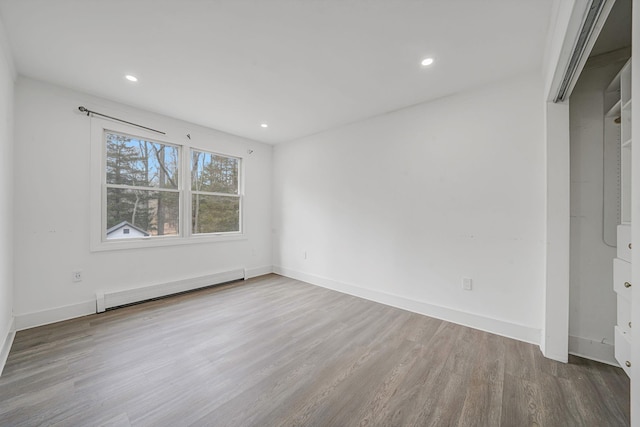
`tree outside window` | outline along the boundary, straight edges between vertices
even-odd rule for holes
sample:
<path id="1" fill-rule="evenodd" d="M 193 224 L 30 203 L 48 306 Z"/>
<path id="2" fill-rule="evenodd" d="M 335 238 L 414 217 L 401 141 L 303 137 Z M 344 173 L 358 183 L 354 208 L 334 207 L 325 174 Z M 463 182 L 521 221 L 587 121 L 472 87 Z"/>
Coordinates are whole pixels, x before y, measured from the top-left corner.
<path id="1" fill-rule="evenodd" d="M 180 203 L 179 180 L 180 147 L 147 140 L 123 134 L 105 132 L 106 150 L 106 229 L 109 230 L 121 223 L 126 222 L 146 232 L 151 236 L 180 235 L 179 207 Z"/>
<path id="2" fill-rule="evenodd" d="M 240 159 L 197 150 L 191 150 L 191 190 L 192 234 L 240 232 L 240 202 L 239 177 Z"/>

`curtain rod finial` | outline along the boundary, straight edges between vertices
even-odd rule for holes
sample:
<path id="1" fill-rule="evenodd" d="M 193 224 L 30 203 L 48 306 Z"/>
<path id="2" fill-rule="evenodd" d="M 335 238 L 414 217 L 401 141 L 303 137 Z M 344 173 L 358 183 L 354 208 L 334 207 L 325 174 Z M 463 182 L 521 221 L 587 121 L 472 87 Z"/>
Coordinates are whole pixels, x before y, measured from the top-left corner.
<path id="1" fill-rule="evenodd" d="M 86 113 L 88 117 L 90 111 L 83 106 L 79 106 L 78 108 L 80 112 Z"/>

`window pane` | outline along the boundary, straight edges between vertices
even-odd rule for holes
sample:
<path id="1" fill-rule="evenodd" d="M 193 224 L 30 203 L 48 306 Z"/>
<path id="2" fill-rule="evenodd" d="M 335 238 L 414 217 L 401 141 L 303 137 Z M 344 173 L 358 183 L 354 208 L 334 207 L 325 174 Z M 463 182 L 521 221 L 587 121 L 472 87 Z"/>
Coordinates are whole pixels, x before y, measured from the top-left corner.
<path id="1" fill-rule="evenodd" d="M 172 146 L 136 138 L 131 136 L 105 132 L 107 157 L 106 164 L 106 181 L 110 184 L 149 187 L 178 189 L 178 181 L 179 147 Z"/>
<path id="2" fill-rule="evenodd" d="M 192 179 L 192 190 L 199 191 L 213 192 L 231 194 L 238 194 L 239 159 L 230 157 L 221 156 L 210 153 L 192 150 L 191 155 L 191 159 L 192 169 L 191 173 Z"/>
<path id="3" fill-rule="evenodd" d="M 107 224 L 106 235 L 107 239 L 116 239 L 179 234 L 179 194 L 175 192 L 118 189 L 107 188 Z"/>
<path id="4" fill-rule="evenodd" d="M 240 201 L 239 197 L 216 196 L 210 195 L 194 194 L 192 197 L 192 234 L 205 233 L 239 232 Z"/>

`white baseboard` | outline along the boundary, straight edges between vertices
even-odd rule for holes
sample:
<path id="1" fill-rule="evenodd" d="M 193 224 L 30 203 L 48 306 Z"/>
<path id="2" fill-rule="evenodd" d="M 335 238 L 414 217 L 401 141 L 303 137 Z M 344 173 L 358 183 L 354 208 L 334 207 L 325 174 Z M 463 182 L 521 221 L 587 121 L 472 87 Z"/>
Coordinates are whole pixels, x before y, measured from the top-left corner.
<path id="1" fill-rule="evenodd" d="M 255 268 L 245 269 L 245 279 L 248 279 L 268 274 L 273 273 L 273 266 L 269 265 L 270 266 L 257 267 Z"/>
<path id="2" fill-rule="evenodd" d="M 272 272 L 272 266 L 266 266 L 252 269 L 238 269 L 215 273 L 207 275 L 179 280 L 171 282 L 159 283 L 137 288 L 110 292 L 97 292 L 95 300 L 34 312 L 15 315 L 15 326 L 17 330 L 27 329 L 100 312 L 105 309 L 138 302 L 205 287 L 245 278 L 255 277 Z"/>
<path id="3" fill-rule="evenodd" d="M 420 301 L 401 296 L 364 288 L 359 286 L 340 282 L 320 276 L 305 273 L 274 265 L 273 272 L 277 274 L 369 300 L 420 314 L 432 317 L 517 340 L 539 345 L 541 330 L 505 321 L 432 304 L 424 301 Z"/>
<path id="4" fill-rule="evenodd" d="M 104 292 L 103 308 L 110 308 L 166 296 L 174 294 L 241 279 L 245 278 L 245 270 L 241 268 L 233 270 L 173 281 L 171 282 L 158 283 L 142 287 L 118 291 Z M 94 301 L 94 312 L 96 304 Z"/>
<path id="5" fill-rule="evenodd" d="M 96 313 L 96 301 L 92 300 L 65 306 L 29 313 L 15 315 L 15 326 L 17 331 L 45 325 L 88 315 Z"/>
<path id="6" fill-rule="evenodd" d="M 9 355 L 9 353 L 15 337 L 15 318 L 11 317 L 11 323 L 6 335 L 3 340 L 2 344 L 0 347 L 0 376 L 2 373 Z"/>
<path id="7" fill-rule="evenodd" d="M 573 336 L 569 336 L 569 354 L 585 358 L 599 362 L 619 367 L 619 365 L 614 356 L 614 345 L 609 343 Z"/>
<path id="8" fill-rule="evenodd" d="M 568 353 L 566 354 L 558 354 L 548 353 L 546 352 L 541 348 L 542 353 L 544 356 L 546 358 L 560 362 L 564 363 L 568 363 Z"/>
<path id="9" fill-rule="evenodd" d="M 543 329 L 540 336 L 540 349 L 545 358 L 551 359 L 560 362 L 564 363 L 568 363 L 568 359 L 569 353 L 559 354 L 553 353 L 548 350 L 546 343 L 547 336 Z"/>

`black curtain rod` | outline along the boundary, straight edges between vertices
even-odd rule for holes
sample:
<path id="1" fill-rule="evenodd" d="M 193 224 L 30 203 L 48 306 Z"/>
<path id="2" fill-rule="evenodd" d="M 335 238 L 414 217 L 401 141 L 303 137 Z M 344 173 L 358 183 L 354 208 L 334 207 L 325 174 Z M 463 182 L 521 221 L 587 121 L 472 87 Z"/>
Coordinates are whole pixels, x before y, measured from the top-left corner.
<path id="1" fill-rule="evenodd" d="M 121 122 L 138 127 L 155 132 L 161 134 L 166 135 L 166 133 L 161 131 L 144 126 L 113 117 L 93 111 L 89 110 L 83 106 L 79 106 L 78 108 L 80 112 L 86 113 L 88 117 L 91 114 L 100 116 L 104 117 Z"/>

